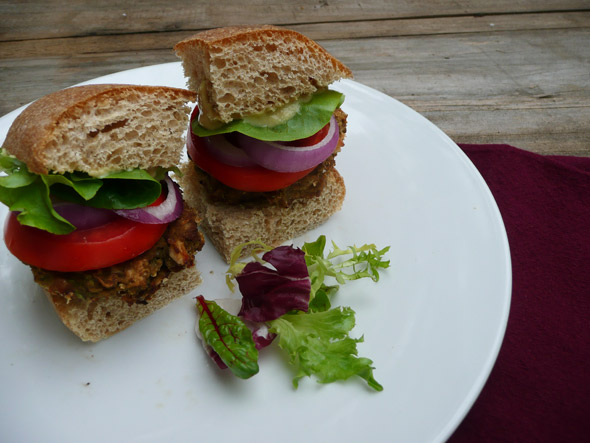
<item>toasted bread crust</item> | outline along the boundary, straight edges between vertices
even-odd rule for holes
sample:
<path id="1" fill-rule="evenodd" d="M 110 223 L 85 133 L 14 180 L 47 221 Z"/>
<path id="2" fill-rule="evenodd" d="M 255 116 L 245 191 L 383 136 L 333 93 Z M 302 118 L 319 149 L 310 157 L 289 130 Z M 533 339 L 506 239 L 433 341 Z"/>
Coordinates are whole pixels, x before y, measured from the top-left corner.
<path id="1" fill-rule="evenodd" d="M 353 72 L 314 41 L 295 31 L 269 25 L 261 26 L 244 26 L 213 29 L 199 33 L 176 44 L 174 48 L 177 54 L 181 58 L 190 89 L 198 92 L 200 109 L 213 121 L 228 122 L 237 118 L 274 110 L 304 95 L 313 93 L 340 79 L 352 77 Z"/>
<path id="2" fill-rule="evenodd" d="M 112 297 L 105 297 L 86 300 L 75 298 L 68 300 L 59 295 L 52 295 L 44 289 L 45 294 L 64 324 L 83 341 L 96 342 L 109 337 L 127 328 L 139 320 L 164 307 L 174 300 L 188 293 L 196 286 L 201 283 L 201 277 L 195 266 L 193 266 L 172 274 L 162 285 L 152 297 L 147 304 L 134 304 L 130 306 L 120 298 Z"/>
<path id="3" fill-rule="evenodd" d="M 157 166 L 169 167 L 179 162 L 184 144 L 182 137 L 188 118 L 189 109 L 184 104 L 195 101 L 196 97 L 194 93 L 183 89 L 147 86 L 103 84 L 68 88 L 45 96 L 28 106 L 15 120 L 8 133 L 3 146 L 8 152 L 27 164 L 30 171 L 41 174 L 79 171 L 98 176 L 108 172 L 137 168 L 145 169 Z M 162 141 L 166 142 L 165 150 L 157 147 Z M 138 136 L 143 127 L 145 133 Z M 162 126 L 161 130 L 157 130 L 156 125 Z M 145 134 L 155 130 L 154 134 Z"/>
<path id="4" fill-rule="evenodd" d="M 262 25 L 260 26 L 236 26 L 212 29 L 200 32 L 190 37 L 179 42 L 174 46 L 174 50 L 180 55 L 192 47 L 197 46 L 207 48 L 210 50 L 217 50 L 221 47 L 228 47 L 238 42 L 252 42 L 258 40 L 263 37 L 269 37 L 276 40 L 276 43 L 279 44 L 290 38 L 297 40 L 303 43 L 309 51 L 318 52 L 326 59 L 324 61 L 333 64 L 335 70 L 341 72 L 343 78 L 351 78 L 353 75 L 351 70 L 330 54 L 318 44 L 304 35 L 292 30 L 272 25 Z"/>

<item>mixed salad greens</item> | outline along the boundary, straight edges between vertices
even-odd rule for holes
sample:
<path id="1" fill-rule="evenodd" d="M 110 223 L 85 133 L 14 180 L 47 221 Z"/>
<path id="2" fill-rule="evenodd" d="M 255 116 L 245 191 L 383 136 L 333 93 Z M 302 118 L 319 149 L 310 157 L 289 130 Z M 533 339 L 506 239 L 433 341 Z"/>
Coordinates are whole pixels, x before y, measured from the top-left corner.
<path id="1" fill-rule="evenodd" d="M 221 302 L 207 300 L 202 296 L 197 297 L 198 329 L 207 352 L 220 368 L 228 368 L 239 378 L 248 378 L 259 372 L 258 359 L 259 350 L 276 340 L 279 347 L 288 354 L 290 363 L 295 369 L 293 384 L 296 389 L 300 379 L 306 376 L 315 376 L 320 383 L 329 383 L 359 375 L 373 390 L 380 391 L 384 388 L 373 377 L 373 363 L 370 359 L 358 356 L 357 346 L 364 338 L 351 338 L 349 334 L 355 325 L 355 312 L 349 307 L 332 307 L 332 298 L 340 286 L 350 280 L 369 278 L 376 282 L 379 280 L 379 271 L 389 267 L 389 261 L 384 258 L 390 247 L 379 249 L 373 244 L 342 249 L 332 242 L 332 250 L 326 254 L 326 237 L 322 235 L 315 242 L 305 243 L 301 249 L 290 246 L 270 247 L 259 242 L 246 243 L 235 249 L 226 277 L 229 288 L 233 291 L 237 283 L 242 296 L 241 309 L 235 316 L 221 307 Z M 258 249 L 252 254 L 254 261 L 247 263 L 237 262 L 243 248 L 254 244 Z"/>

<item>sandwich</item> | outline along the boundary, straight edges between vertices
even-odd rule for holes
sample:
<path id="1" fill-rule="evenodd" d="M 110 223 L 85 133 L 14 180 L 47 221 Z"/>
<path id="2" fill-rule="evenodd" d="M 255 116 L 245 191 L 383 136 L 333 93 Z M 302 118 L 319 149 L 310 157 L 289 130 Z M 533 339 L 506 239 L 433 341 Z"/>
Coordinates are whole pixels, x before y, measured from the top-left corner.
<path id="1" fill-rule="evenodd" d="M 182 184 L 187 199 L 197 210 L 202 220 L 202 229 L 224 259 L 229 262 L 234 248 L 243 243 L 259 241 L 275 247 L 320 225 L 341 208 L 345 195 L 344 181 L 335 168 L 335 157 L 344 144 L 347 115 L 340 109 L 344 95 L 328 87 L 337 80 L 353 77 L 351 71 L 319 45 L 298 32 L 270 25 L 220 28 L 201 32 L 176 44 L 174 48 L 181 61 L 189 88 L 197 93 L 197 105 L 194 109 L 187 137 L 188 156 L 193 161 L 184 165 Z"/>
<path id="2" fill-rule="evenodd" d="M 195 254 L 203 247 L 203 237 L 198 228 L 198 218 L 194 210 L 184 203 L 179 186 L 171 179 L 170 172 L 178 171 L 185 144 L 184 138 L 195 93 L 183 89 L 132 85 L 90 85 L 70 88 L 47 95 L 28 106 L 15 120 L 9 130 L 0 154 L 0 199 L 10 210 L 5 222 L 4 237 L 8 250 L 21 261 L 31 267 L 34 279 L 42 288 L 64 324 L 82 340 L 96 342 L 120 331 L 186 293 L 201 282 L 195 263 Z"/>

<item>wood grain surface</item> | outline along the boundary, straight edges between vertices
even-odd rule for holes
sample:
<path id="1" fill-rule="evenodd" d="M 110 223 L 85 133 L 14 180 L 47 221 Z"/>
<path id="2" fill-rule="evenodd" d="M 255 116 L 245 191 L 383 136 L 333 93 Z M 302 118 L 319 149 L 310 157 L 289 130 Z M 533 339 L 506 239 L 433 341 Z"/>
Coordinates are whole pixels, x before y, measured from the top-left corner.
<path id="1" fill-rule="evenodd" d="M 235 24 L 272 23 L 298 30 L 316 40 L 353 70 L 356 80 L 396 98 L 424 115 L 459 143 L 506 143 L 540 153 L 590 156 L 590 0 L 414 1 L 410 0 L 380 1 L 301 0 L 296 2 L 272 0 L 234 1 L 50 1 L 5 1 L 0 4 L 0 116 L 52 91 L 103 75 L 127 69 L 178 60 L 171 48 L 178 41 L 202 29 Z"/>

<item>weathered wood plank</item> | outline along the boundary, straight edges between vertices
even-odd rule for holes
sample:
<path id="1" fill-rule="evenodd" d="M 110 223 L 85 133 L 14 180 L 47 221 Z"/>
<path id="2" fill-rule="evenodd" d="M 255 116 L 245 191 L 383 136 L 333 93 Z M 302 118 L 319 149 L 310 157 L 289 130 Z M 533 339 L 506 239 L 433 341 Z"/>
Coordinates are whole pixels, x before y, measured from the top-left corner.
<path id="1" fill-rule="evenodd" d="M 585 155 L 590 157 L 590 69 L 590 28 L 581 26 L 562 28 L 551 29 L 519 30 L 482 30 L 467 33 L 406 35 L 397 37 L 321 40 L 324 46 L 351 67 L 358 81 L 381 91 L 407 104 L 427 117 L 458 142 L 489 143 L 508 143 L 537 152 Z M 112 44 L 105 45 L 95 37 L 59 40 L 72 42 L 73 48 L 78 48 L 81 40 L 95 39 L 95 46 L 86 45 L 88 52 L 35 52 L 24 58 L 21 53 L 12 52 L 10 57 L 0 58 L 0 115 L 56 89 L 106 74 L 136 67 L 177 60 L 170 47 L 176 40 L 159 46 L 158 34 L 148 34 L 149 44 L 142 38 L 127 36 L 132 43 L 119 46 L 114 37 L 107 37 Z M 564 18 L 553 18 L 550 23 L 558 23 Z M 157 49 L 145 50 L 146 45 Z"/>
<path id="2" fill-rule="evenodd" d="M 562 12 L 550 14 L 520 14 L 448 17 L 354 22 L 354 26 L 330 23 L 294 25 L 289 27 L 319 41 L 342 39 L 385 37 L 395 37 L 425 35 L 489 32 L 499 32 L 515 30 L 545 30 L 586 28 L 590 27 L 590 11 L 584 12 Z M 72 54 L 86 54 L 106 52 L 135 51 L 169 49 L 177 42 L 193 34 L 192 30 L 167 32 L 59 38 L 0 42 L 0 59 L 13 58 L 57 56 L 66 56 Z"/>
<path id="3" fill-rule="evenodd" d="M 562 29 L 585 28 L 590 27 L 590 10 L 584 11 L 544 13 L 500 14 L 458 16 L 429 18 L 376 20 L 372 21 L 356 21 L 353 26 L 344 25 L 340 26 L 323 23 L 303 24 L 292 27 L 316 40 L 368 38 L 377 37 L 394 37 L 414 35 L 427 35 L 484 32 L 496 32 L 516 30 Z"/>
<path id="4" fill-rule="evenodd" d="M 590 94 L 590 44 L 590 28 L 576 30 L 524 31 L 413 37 L 364 39 L 353 41 L 337 40 L 324 42 L 325 46 L 353 69 L 357 80 L 375 87 L 389 95 L 403 99 L 441 103 L 456 100 L 471 100 L 475 105 L 482 100 L 491 100 L 498 103 L 520 103 L 528 99 L 550 95 L 556 100 L 567 96 L 586 104 Z"/>
<path id="5" fill-rule="evenodd" d="M 482 106 L 475 109 L 452 108 L 442 111 L 421 110 L 421 114 L 434 123 L 457 143 L 480 143 L 511 144 L 516 147 L 543 154 L 590 156 L 590 134 L 584 121 L 588 122 L 590 115 L 590 106 L 577 108 L 567 107 L 528 109 L 499 109 L 495 107 Z"/>
<path id="6" fill-rule="evenodd" d="M 49 93 L 93 78 L 116 72 L 139 67 L 169 62 L 178 60 L 170 49 L 135 52 L 128 52 L 89 54 L 78 54 L 67 57 L 48 57 L 17 59 L 4 59 L 0 64 L 0 84 L 2 89 L 0 96 L 0 116 Z"/>
<path id="7" fill-rule="evenodd" d="M 158 0 L 130 1 L 108 0 L 99 2 L 92 0 L 47 0 L 43 2 L 12 0 L 0 2 L 0 41 L 79 36 L 165 31 L 194 30 L 239 24 L 268 23 L 289 25 L 330 22 L 378 20 L 401 18 L 415 18 L 485 14 L 588 10 L 588 0 L 539 0 L 535 1 L 513 0 L 458 0 L 451 2 L 444 0 L 430 0 L 426 9 L 423 2 L 410 0 L 376 0 L 364 2 L 315 0 L 299 0 L 295 2 L 276 0 L 249 0 L 246 8 L 243 0 L 221 2 L 214 0 L 187 2 L 179 0 L 162 1 Z"/>
<path id="8" fill-rule="evenodd" d="M 499 33 L 357 40 L 353 52 L 347 53 L 344 40 L 324 42 L 330 51 L 341 54 L 342 60 L 352 66 L 357 80 L 400 100 L 427 117 L 458 142 L 510 143 L 535 152 L 573 154 L 590 156 L 590 49 L 587 43 L 590 39 L 590 29 L 545 31 L 518 31 Z M 373 60 L 366 57 L 359 59 L 354 55 L 373 53 Z"/>

